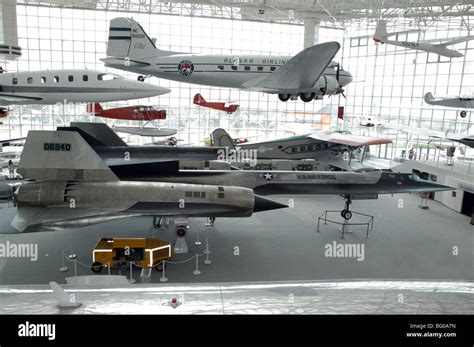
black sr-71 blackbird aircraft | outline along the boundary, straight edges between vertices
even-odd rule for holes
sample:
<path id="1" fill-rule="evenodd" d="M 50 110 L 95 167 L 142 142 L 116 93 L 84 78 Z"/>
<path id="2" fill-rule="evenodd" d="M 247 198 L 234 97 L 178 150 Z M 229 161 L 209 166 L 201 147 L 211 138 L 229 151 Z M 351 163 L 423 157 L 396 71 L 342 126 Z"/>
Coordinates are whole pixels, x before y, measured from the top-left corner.
<path id="1" fill-rule="evenodd" d="M 346 200 L 345 208 L 340 215 L 347 220 L 352 216 L 349 205 L 353 197 L 376 198 L 379 193 L 431 192 L 453 189 L 446 186 L 418 179 L 416 175 L 380 171 L 360 172 L 287 171 L 195 170 L 170 170 L 171 166 L 163 164 L 162 158 L 155 161 L 148 158 L 140 148 L 127 146 L 118 141 L 118 136 L 104 124 L 94 124 L 95 130 L 89 131 L 91 125 L 75 124 L 69 128 L 56 131 L 29 131 L 17 172 L 30 181 L 22 183 L 15 193 L 18 211 L 11 225 L 19 232 L 57 230 L 94 224 L 116 219 L 138 216 L 170 217 L 250 217 L 252 213 L 287 207 L 283 204 L 264 198 L 256 194 L 342 194 Z M 125 151 L 133 157 L 143 155 L 142 160 L 127 160 L 124 156 Z M 178 161 L 169 156 L 168 163 Z"/>

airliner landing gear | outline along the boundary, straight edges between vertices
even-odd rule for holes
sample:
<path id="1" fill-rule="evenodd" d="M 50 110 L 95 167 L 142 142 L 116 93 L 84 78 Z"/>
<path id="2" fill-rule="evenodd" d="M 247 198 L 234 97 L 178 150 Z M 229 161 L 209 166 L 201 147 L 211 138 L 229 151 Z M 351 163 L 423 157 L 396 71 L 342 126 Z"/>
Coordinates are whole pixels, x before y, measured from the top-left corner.
<path id="1" fill-rule="evenodd" d="M 312 93 L 300 93 L 299 96 L 301 100 L 305 102 L 309 102 L 313 100 L 315 98 L 316 94 L 314 92 Z"/>
<path id="2" fill-rule="evenodd" d="M 289 100 L 291 96 L 290 94 L 278 94 L 278 97 L 280 101 L 285 102 Z"/>

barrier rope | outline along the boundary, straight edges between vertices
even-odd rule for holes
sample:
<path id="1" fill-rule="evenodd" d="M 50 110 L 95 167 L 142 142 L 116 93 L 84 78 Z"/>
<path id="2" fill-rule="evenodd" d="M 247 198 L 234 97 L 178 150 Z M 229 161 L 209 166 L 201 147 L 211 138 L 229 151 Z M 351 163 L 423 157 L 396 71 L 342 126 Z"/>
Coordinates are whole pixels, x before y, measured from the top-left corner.
<path id="1" fill-rule="evenodd" d="M 142 266 L 132 261 L 128 261 L 128 264 L 132 263 L 131 264 L 139 268 L 149 268 L 154 267 L 162 263 L 181 264 L 188 262 L 194 259 L 198 256 L 203 256 L 207 254 L 203 252 L 204 253 L 197 253 L 188 259 L 186 259 L 182 261 L 178 261 L 162 260 L 156 264 L 152 264 L 152 266 Z M 81 262 L 76 259 L 70 259 L 62 250 L 63 257 L 70 262 L 75 262 L 80 265 L 88 268 L 92 268 L 92 265 L 89 265 Z"/>

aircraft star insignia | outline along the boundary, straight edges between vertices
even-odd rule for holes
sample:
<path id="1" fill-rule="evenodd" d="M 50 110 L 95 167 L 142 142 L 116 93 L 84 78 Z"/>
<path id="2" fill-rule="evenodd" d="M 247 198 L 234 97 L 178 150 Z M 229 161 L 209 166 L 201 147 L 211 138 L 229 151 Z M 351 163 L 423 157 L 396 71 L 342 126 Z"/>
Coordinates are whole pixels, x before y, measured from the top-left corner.
<path id="1" fill-rule="evenodd" d="M 263 174 L 264 179 L 267 181 L 271 181 L 273 178 L 273 174 L 269 172 L 267 172 Z"/>

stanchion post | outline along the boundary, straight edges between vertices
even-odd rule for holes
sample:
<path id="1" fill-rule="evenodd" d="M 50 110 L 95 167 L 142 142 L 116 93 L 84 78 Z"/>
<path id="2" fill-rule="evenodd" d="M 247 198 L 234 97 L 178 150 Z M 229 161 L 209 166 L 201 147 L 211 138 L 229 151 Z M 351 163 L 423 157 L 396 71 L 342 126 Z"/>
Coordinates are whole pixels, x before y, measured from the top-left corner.
<path id="1" fill-rule="evenodd" d="M 194 271 L 193 272 L 194 275 L 200 275 L 201 273 L 201 272 L 198 267 L 199 255 L 200 254 L 196 254 L 196 267 Z"/>
<path id="2" fill-rule="evenodd" d="M 132 265 L 133 267 L 133 262 L 130 262 L 130 283 L 134 283 L 135 281 L 133 278 L 133 272 Z"/>
<path id="3" fill-rule="evenodd" d="M 168 280 L 165 276 L 165 269 L 166 265 L 165 267 L 166 260 L 163 260 L 163 268 L 162 277 L 160 278 L 160 282 L 167 282 Z"/>
<path id="4" fill-rule="evenodd" d="M 204 252 L 206 255 L 206 259 L 204 260 L 204 264 L 208 265 L 212 263 L 211 262 L 209 258 L 209 254 L 210 254 L 208 238 L 206 236 L 206 248 Z"/>

